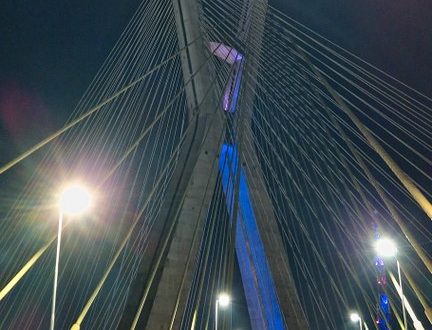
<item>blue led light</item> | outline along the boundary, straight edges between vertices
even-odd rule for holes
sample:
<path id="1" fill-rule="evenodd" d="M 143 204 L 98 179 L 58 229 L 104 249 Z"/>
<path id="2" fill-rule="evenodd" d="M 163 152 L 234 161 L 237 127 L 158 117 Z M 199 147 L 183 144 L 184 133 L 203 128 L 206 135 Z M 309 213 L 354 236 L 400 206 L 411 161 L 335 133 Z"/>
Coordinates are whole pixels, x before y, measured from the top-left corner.
<path id="1" fill-rule="evenodd" d="M 268 329 L 285 329 L 283 318 L 277 297 L 275 287 L 267 261 L 262 240 L 261 240 L 251 199 L 250 199 L 246 176 L 241 169 L 239 184 L 239 210 L 236 227 L 236 249 L 242 278 L 249 311 L 259 311 L 259 315 L 251 315 L 251 322 L 254 323 L 254 328 L 260 329 L 264 323 Z M 236 147 L 226 144 L 222 146 L 219 166 L 224 192 L 227 199 L 228 210 L 231 216 L 233 211 L 233 188 L 235 180 L 236 171 L 238 164 Z"/>

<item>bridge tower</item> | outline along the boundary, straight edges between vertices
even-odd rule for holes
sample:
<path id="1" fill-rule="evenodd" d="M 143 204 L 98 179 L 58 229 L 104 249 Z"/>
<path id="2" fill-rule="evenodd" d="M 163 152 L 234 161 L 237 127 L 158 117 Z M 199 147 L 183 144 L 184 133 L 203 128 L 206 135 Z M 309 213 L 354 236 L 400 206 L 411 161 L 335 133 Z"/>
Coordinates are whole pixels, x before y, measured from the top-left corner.
<path id="1" fill-rule="evenodd" d="M 154 233 L 157 245 L 150 247 L 148 254 L 144 258 L 128 299 L 126 309 L 120 324 L 120 328 L 179 329 L 186 306 L 188 293 L 191 287 L 204 225 L 218 178 L 223 181 L 227 205 L 233 202 L 234 194 L 228 194 L 227 183 L 231 178 L 236 178 L 238 207 L 231 208 L 236 214 L 229 214 L 235 222 L 236 234 L 235 245 L 251 321 L 253 329 L 308 329 L 306 319 L 299 300 L 270 197 L 266 189 L 260 164 L 253 147 L 244 145 L 239 140 L 236 145 L 224 144 L 225 118 L 220 99 L 211 83 L 212 78 L 207 59 L 211 54 L 208 43 L 201 34 L 199 0 L 173 0 L 179 48 L 183 49 L 181 57 L 184 82 L 191 80 L 185 89 L 188 106 L 188 115 L 193 124 L 184 141 L 177 168 L 169 185 L 168 194 L 164 201 Z M 252 83 L 259 69 L 260 46 L 244 50 L 243 77 L 237 74 L 240 91 L 243 101 L 235 115 L 241 115 L 241 108 L 253 103 L 253 83 L 244 84 L 247 79 Z M 250 39 L 259 44 L 263 32 L 267 0 L 250 0 L 248 6 L 248 28 L 244 34 L 245 44 Z M 244 125 L 251 125 L 250 110 L 243 117 Z M 225 168 L 219 164 L 223 157 L 228 158 L 229 166 Z M 245 129 L 242 138 L 248 138 L 249 130 Z M 247 153 L 240 152 L 245 148 L 249 148 Z"/>

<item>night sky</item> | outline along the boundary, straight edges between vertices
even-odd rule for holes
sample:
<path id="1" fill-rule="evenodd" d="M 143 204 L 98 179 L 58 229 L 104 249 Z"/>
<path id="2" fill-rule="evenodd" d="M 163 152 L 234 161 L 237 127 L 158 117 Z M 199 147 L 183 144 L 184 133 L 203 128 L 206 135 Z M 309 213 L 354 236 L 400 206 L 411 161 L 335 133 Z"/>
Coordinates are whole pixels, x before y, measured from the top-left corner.
<path id="1" fill-rule="evenodd" d="M 362 1 L 312 0 L 294 1 L 278 0 L 274 3 L 290 16 L 296 19 L 341 46 L 351 51 L 358 56 L 429 96 L 432 96 L 432 86 L 430 82 L 430 74 L 432 70 L 432 3 L 428 1 L 414 0 L 410 1 L 402 0 L 366 0 Z"/>
<path id="2" fill-rule="evenodd" d="M 100 66 L 138 5 L 139 1 L 88 1 L 81 5 L 71 1 L 13 1 L 7 0 L 0 3 L 0 30 L 1 34 L 0 61 L 0 159 L 3 163 L 34 142 L 46 136 L 64 123 Z M 409 85 L 430 96 L 432 92 L 430 77 L 432 70 L 432 4 L 428 1 L 392 1 L 388 0 L 351 2 L 347 1 L 326 0 L 286 1 L 278 0 L 271 3 L 282 11 Z"/>
<path id="3" fill-rule="evenodd" d="M 0 159 L 1 165 L 62 126 L 108 54 L 140 2 L 136 0 L 120 1 L 109 0 L 101 1 L 90 0 L 85 2 L 44 0 L 24 1 L 2 0 L 0 4 Z M 269 2 L 290 16 L 395 77 L 431 97 L 432 87 L 430 80 L 432 69 L 432 3 L 427 0 L 372 0 L 354 1 L 320 0 L 278 0 Z"/>
<path id="4" fill-rule="evenodd" d="M 0 82 L 1 160 L 5 161 L 24 148 L 62 125 L 95 74 L 138 5 L 139 0 L 119 1 L 87 1 L 81 5 L 73 1 L 13 1 L 7 0 L 0 3 Z M 430 77 L 432 70 L 432 5 L 430 1 L 411 0 L 407 1 L 374 0 L 356 1 L 318 0 L 287 1 L 277 0 L 270 3 L 306 25 L 404 82 L 430 96 L 432 92 Z"/>
<path id="5" fill-rule="evenodd" d="M 0 5 L 0 29 L 1 33 L 0 62 L 0 87 L 1 153 L 0 158 L 3 162 L 13 157 L 17 152 L 46 136 L 63 124 L 96 73 L 136 9 L 140 1 L 95 1 L 85 2 L 80 5 L 73 1 L 2 1 Z"/>

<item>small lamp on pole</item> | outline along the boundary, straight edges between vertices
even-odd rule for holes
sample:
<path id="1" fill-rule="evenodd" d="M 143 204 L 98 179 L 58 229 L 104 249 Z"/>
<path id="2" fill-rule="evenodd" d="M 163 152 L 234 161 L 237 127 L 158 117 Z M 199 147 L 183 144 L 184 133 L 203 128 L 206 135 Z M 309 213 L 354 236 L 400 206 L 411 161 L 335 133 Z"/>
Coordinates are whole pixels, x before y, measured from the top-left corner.
<path id="1" fill-rule="evenodd" d="M 404 328 L 407 329 L 407 323 L 404 298 L 402 284 L 400 266 L 399 260 L 397 258 L 397 248 L 396 244 L 393 240 L 384 237 L 376 241 L 375 250 L 378 256 L 385 258 L 390 258 L 395 257 L 396 259 L 398 275 L 400 290 L 401 288 L 401 296 L 403 316 Z"/>
<path id="2" fill-rule="evenodd" d="M 226 293 L 220 293 L 217 298 L 216 300 L 215 307 L 215 330 L 219 329 L 218 328 L 218 314 L 219 306 L 222 308 L 226 308 L 230 305 L 231 301 L 231 297 Z"/>
<path id="3" fill-rule="evenodd" d="M 54 330 L 55 322 L 56 301 L 58 278 L 61 238 L 63 223 L 63 219 L 64 215 L 77 216 L 81 215 L 90 208 L 92 199 L 89 191 L 86 187 L 79 184 L 70 184 L 63 189 L 59 195 L 58 208 L 59 213 L 57 239 L 56 256 L 54 274 L 52 305 L 50 324 L 50 330 Z"/>
<path id="4" fill-rule="evenodd" d="M 360 316 L 357 312 L 351 312 L 350 314 L 350 318 L 353 323 L 359 323 L 359 329 L 362 330 L 362 320 Z"/>

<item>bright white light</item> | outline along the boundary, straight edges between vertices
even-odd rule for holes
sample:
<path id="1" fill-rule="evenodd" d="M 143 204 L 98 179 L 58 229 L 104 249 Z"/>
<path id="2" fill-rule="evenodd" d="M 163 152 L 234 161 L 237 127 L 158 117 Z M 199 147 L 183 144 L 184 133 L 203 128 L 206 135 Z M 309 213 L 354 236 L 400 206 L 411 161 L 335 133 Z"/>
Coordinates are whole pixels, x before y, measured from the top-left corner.
<path id="1" fill-rule="evenodd" d="M 350 318 L 352 322 L 356 323 L 361 321 L 361 319 L 358 313 L 354 312 L 350 314 Z"/>
<path id="2" fill-rule="evenodd" d="M 220 293 L 218 297 L 218 302 L 221 307 L 227 307 L 230 303 L 230 296 L 226 293 Z"/>
<path id="3" fill-rule="evenodd" d="M 73 215 L 78 215 L 84 212 L 90 207 L 91 203 L 91 195 L 88 189 L 83 186 L 76 184 L 72 184 L 64 189 L 60 195 L 59 204 L 60 211 L 66 214 Z"/>
<path id="4" fill-rule="evenodd" d="M 386 238 L 382 238 L 377 241 L 375 246 L 375 250 L 378 256 L 383 257 L 392 257 L 396 256 L 397 252 L 397 248 L 395 242 L 390 239 Z"/>

